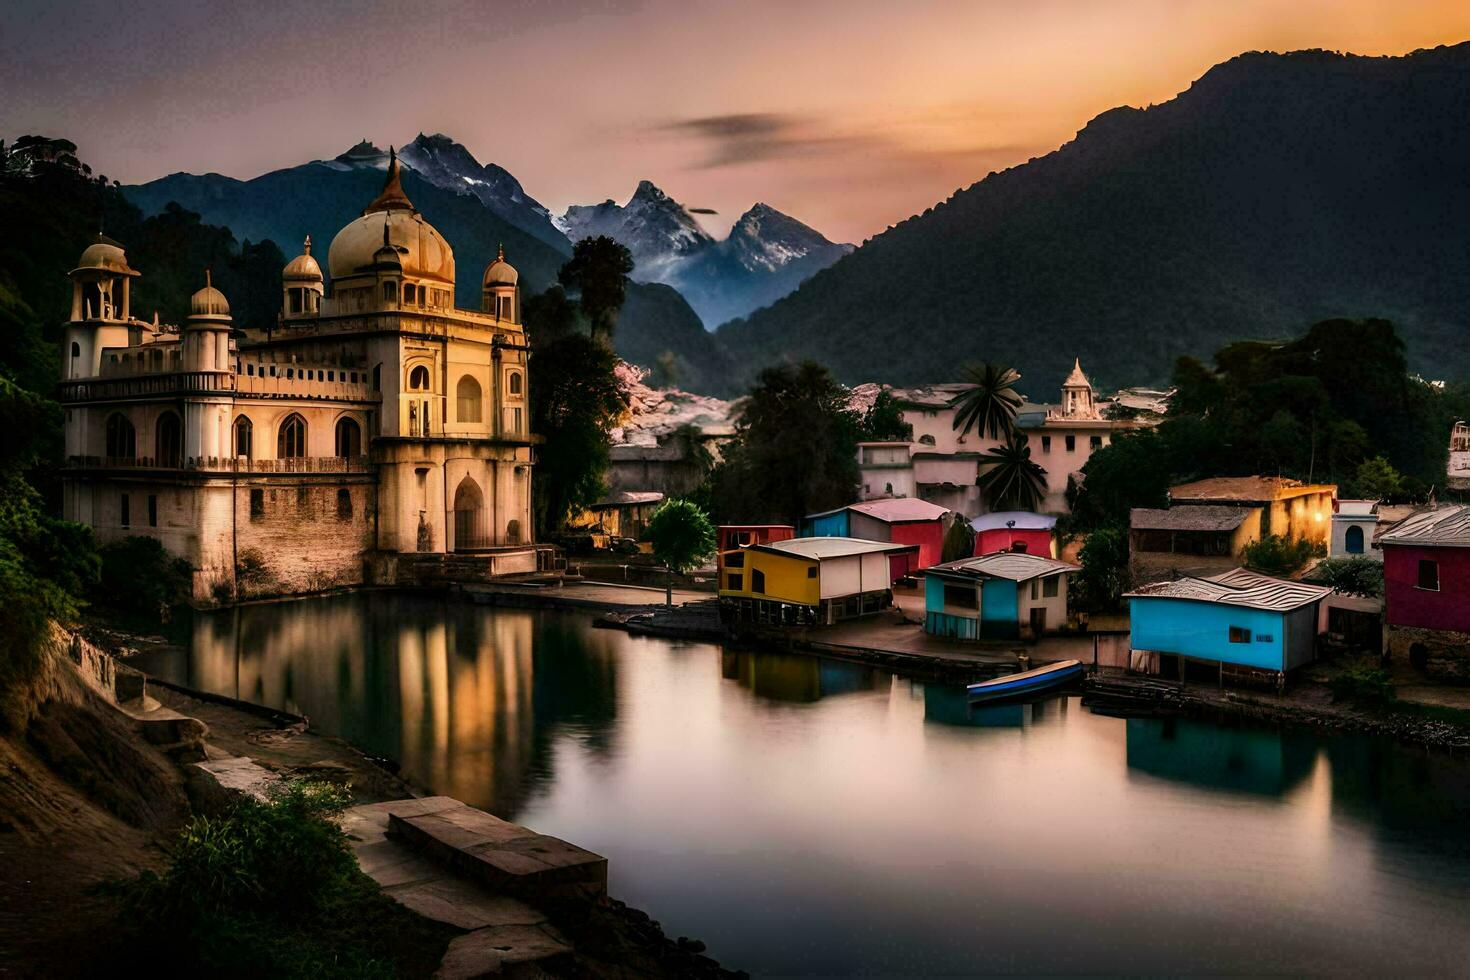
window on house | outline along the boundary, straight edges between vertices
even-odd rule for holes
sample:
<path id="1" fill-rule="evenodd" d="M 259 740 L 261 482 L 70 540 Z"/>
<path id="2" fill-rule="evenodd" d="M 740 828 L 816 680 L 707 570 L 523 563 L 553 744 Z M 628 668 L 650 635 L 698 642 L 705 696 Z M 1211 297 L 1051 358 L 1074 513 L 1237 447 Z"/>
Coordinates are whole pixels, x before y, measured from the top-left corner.
<path id="1" fill-rule="evenodd" d="M 351 418 L 344 417 L 337 422 L 335 434 L 336 456 L 345 459 L 352 459 L 361 455 L 362 447 L 361 429 L 357 421 Z"/>
<path id="2" fill-rule="evenodd" d="M 814 579 L 818 577 L 818 570 L 816 566 L 809 566 L 807 569 L 807 578 Z"/>
<path id="3" fill-rule="evenodd" d="M 1089 444 L 1090 450 L 1095 451 L 1102 447 L 1102 436 L 1091 436 L 1089 439 Z"/>
<path id="4" fill-rule="evenodd" d="M 339 519 L 346 520 L 351 518 L 353 510 L 350 491 L 346 488 L 340 488 L 337 492 L 337 516 Z"/>
<path id="5" fill-rule="evenodd" d="M 520 434 L 522 430 L 522 408 L 514 408 L 512 411 L 512 432 L 515 434 Z"/>
<path id="6" fill-rule="evenodd" d="M 1418 563 L 1418 588 L 1433 591 L 1440 591 L 1438 562 L 1434 560 L 1422 559 Z"/>
<path id="7" fill-rule="evenodd" d="M 1066 452 L 1070 453 L 1075 451 L 1076 437 L 1073 435 L 1067 435 L 1065 438 L 1065 448 Z"/>
<path id="8" fill-rule="evenodd" d="M 262 489 L 251 489 L 250 494 L 249 513 L 252 520 L 260 519 L 264 513 L 264 498 Z"/>
<path id="9" fill-rule="evenodd" d="M 234 456 L 252 458 L 253 440 L 253 425 L 248 417 L 241 415 L 235 420 L 233 429 L 234 439 Z"/>
<path id="10" fill-rule="evenodd" d="M 409 386 L 410 390 L 428 390 L 430 386 L 430 379 L 428 369 L 421 365 L 415 367 L 410 371 L 409 378 Z"/>
<path id="11" fill-rule="evenodd" d="M 416 285 L 409 283 L 404 285 L 403 291 L 404 303 L 407 305 L 415 304 L 417 300 L 417 294 Z"/>
<path id="12" fill-rule="evenodd" d="M 1030 598 L 1034 601 L 1039 599 L 1039 580 L 1033 579 L 1030 583 Z"/>
<path id="13" fill-rule="evenodd" d="M 157 495 L 150 494 L 147 499 L 148 517 L 148 523 L 150 527 L 158 527 L 158 500 Z"/>
<path id="14" fill-rule="evenodd" d="M 759 594 L 765 594 L 765 580 L 763 571 L 759 569 L 753 569 L 751 572 L 751 592 Z"/>
<path id="15" fill-rule="evenodd" d="M 394 281 L 387 281 L 382 284 L 382 290 L 383 298 L 386 303 L 391 303 L 396 302 L 398 293 L 397 283 Z"/>
<path id="16" fill-rule="evenodd" d="M 372 373 L 372 388 L 376 391 L 381 389 L 381 364 L 374 366 Z"/>
<path id="17" fill-rule="evenodd" d="M 726 556 L 724 564 L 729 568 L 744 568 L 744 554 L 740 552 L 735 552 Z M 732 543 L 731 547 L 736 547 Z"/>
<path id="18" fill-rule="evenodd" d="M 919 443 L 924 445 L 933 446 L 937 443 L 934 436 L 929 434 L 924 434 L 919 437 Z"/>
<path id="19" fill-rule="evenodd" d="M 1047 453 L 1051 451 L 1051 436 L 1042 436 L 1041 441 L 1041 446 L 1042 452 Z"/>
<path id="20" fill-rule="evenodd" d="M 108 417 L 106 424 L 106 456 L 115 459 L 131 459 L 136 456 L 136 435 L 132 423 L 123 415 L 115 413 Z"/>
<path id="21" fill-rule="evenodd" d="M 158 420 L 156 427 L 156 442 L 155 447 L 156 465 L 168 467 L 182 467 L 182 424 L 178 415 L 173 412 L 165 412 Z"/>
<path id="22" fill-rule="evenodd" d="M 522 395 L 522 375 L 518 372 L 512 371 L 509 376 L 509 381 L 508 388 L 511 395 Z"/>
<path id="23" fill-rule="evenodd" d="M 1059 588 L 1060 576 L 1052 576 L 1044 580 L 1042 592 L 1044 598 L 1054 598 L 1058 596 L 1059 592 Z"/>
<path id="24" fill-rule="evenodd" d="M 127 492 L 120 495 L 120 525 L 125 528 L 130 527 L 130 500 Z"/>
<path id="25" fill-rule="evenodd" d="M 1229 626 L 1229 642 L 1234 643 L 1251 643 L 1251 632 L 1249 629 L 1236 626 Z"/>
<path id="26" fill-rule="evenodd" d="M 743 589 L 743 574 L 739 573 L 732 573 L 727 575 L 727 589 L 737 591 Z"/>
<path id="27" fill-rule="evenodd" d="M 977 603 L 975 589 L 971 586 L 945 584 L 943 588 L 943 601 L 945 606 L 954 606 L 969 609 L 977 608 Z"/>
<path id="28" fill-rule="evenodd" d="M 1348 527 L 1345 534 L 1345 551 L 1350 554 L 1362 554 L 1364 550 L 1364 532 L 1361 526 L 1354 525 Z"/>

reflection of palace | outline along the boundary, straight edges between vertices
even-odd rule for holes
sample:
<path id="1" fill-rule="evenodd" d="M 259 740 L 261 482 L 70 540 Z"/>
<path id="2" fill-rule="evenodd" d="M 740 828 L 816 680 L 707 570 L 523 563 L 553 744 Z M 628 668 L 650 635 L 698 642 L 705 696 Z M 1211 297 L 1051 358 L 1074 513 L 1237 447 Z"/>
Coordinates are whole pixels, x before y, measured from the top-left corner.
<path id="1" fill-rule="evenodd" d="M 394 554 L 475 552 L 471 563 L 486 574 L 535 570 L 537 552 L 529 545 L 531 459 L 525 341 L 520 319 L 517 272 L 501 256 L 484 270 L 479 311 L 455 308 L 456 269 L 452 249 L 405 197 L 395 157 L 382 193 L 336 235 L 327 252 L 328 278 L 307 246 L 282 272 L 282 310 L 273 324 L 233 324 L 225 294 L 207 282 L 191 299 L 192 314 L 182 328 L 136 319 L 130 306 L 130 283 L 137 276 L 120 245 L 99 236 L 71 273 L 74 302 L 65 332 L 61 399 L 66 407 L 64 513 L 109 540 L 132 535 L 153 536 L 193 568 L 196 598 L 233 590 L 239 554 L 253 548 L 285 592 L 363 581 L 365 557 L 380 557 L 380 576 L 392 574 Z"/>
<path id="2" fill-rule="evenodd" d="M 409 780 L 507 817 L 514 817 L 537 780 L 547 776 L 552 735 L 568 727 L 594 749 L 607 743 L 615 715 L 615 671 L 611 652 L 598 644 L 602 637 L 577 635 L 548 643 L 534 614 L 397 597 L 356 595 L 279 605 L 249 606 L 196 618 L 187 682 L 199 688 L 306 714 L 315 727 L 341 736 L 371 752 L 396 761 Z"/>
<path id="3" fill-rule="evenodd" d="M 814 702 L 824 697 L 875 689 L 877 672 L 869 667 L 832 661 L 804 655 L 723 651 L 721 655 L 722 678 L 735 681 L 758 696 L 774 700 L 801 703 Z"/>

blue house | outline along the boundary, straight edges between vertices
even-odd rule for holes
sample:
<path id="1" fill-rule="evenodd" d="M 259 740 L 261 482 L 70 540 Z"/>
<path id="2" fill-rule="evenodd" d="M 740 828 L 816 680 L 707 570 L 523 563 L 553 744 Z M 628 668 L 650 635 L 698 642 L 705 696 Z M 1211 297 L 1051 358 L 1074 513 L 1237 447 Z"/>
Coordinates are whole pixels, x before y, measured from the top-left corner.
<path id="1" fill-rule="evenodd" d="M 1147 585 L 1130 594 L 1131 646 L 1136 655 L 1144 652 L 1149 671 L 1170 673 L 1182 668 L 1181 661 L 1201 661 L 1219 665 L 1283 674 L 1314 659 L 1319 606 L 1332 589 L 1301 582 L 1282 580 L 1238 568 L 1220 575 L 1205 578 L 1189 577 Z"/>
<path id="2" fill-rule="evenodd" d="M 1068 578 L 1077 566 L 1039 555 L 1017 552 L 1003 552 L 962 559 L 925 569 L 925 631 L 933 635 L 967 639 L 1016 639 L 1025 627 L 1034 637 L 1059 628 L 1067 622 Z"/>

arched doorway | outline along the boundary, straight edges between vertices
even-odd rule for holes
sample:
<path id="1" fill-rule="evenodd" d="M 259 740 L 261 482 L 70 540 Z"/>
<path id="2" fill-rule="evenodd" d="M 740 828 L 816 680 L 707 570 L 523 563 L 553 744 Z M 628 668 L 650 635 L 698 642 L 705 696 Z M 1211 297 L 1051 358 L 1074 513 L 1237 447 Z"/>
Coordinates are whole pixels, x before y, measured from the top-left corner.
<path id="1" fill-rule="evenodd" d="M 156 425 L 155 466 L 176 468 L 182 466 L 182 426 L 179 416 L 171 410 L 160 415 Z"/>
<path id="2" fill-rule="evenodd" d="M 454 551 L 463 551 L 487 547 L 491 544 L 482 493 L 477 483 L 468 475 L 462 479 L 455 492 L 454 503 Z"/>
<path id="3" fill-rule="evenodd" d="M 337 422 L 335 434 L 336 452 L 337 456 L 350 461 L 361 455 L 362 447 L 361 428 L 355 420 L 349 417 L 344 417 Z"/>
<path id="4" fill-rule="evenodd" d="M 1350 554 L 1364 554 L 1364 532 L 1362 526 L 1352 525 L 1346 529 L 1345 538 L 1345 551 Z"/>

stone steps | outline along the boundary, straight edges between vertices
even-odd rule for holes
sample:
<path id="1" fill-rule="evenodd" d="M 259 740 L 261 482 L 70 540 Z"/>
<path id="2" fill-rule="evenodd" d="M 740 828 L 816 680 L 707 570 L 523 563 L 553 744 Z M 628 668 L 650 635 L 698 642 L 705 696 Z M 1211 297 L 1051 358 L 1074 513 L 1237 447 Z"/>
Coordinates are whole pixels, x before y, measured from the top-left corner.
<path id="1" fill-rule="evenodd" d="M 393 831 L 394 821 L 406 826 L 427 817 L 446 815 L 445 821 L 455 827 L 454 819 L 488 831 L 493 828 L 479 816 L 502 826 L 493 833 L 507 840 L 536 839 L 540 836 L 443 796 L 417 800 L 401 800 L 350 808 L 341 820 L 362 869 L 391 897 L 424 917 L 468 930 L 450 943 L 436 977 L 443 980 L 488 976 L 540 976 L 540 967 L 553 968 L 573 955 L 573 947 L 535 904 L 510 895 L 462 873 L 449 842 L 430 838 L 443 829 L 432 822 L 411 839 Z M 601 877 L 605 887 L 605 860 L 592 856 L 602 862 Z M 510 838 L 507 827 L 521 834 Z"/>

